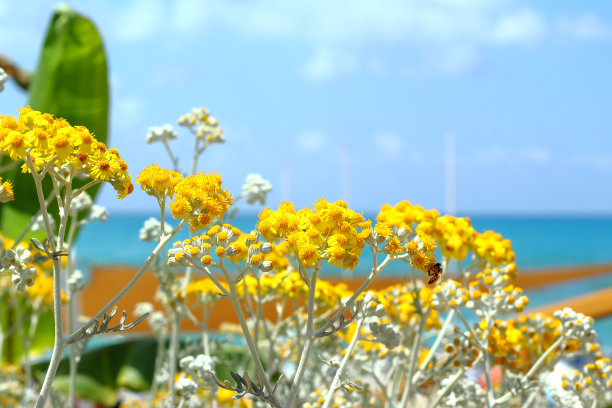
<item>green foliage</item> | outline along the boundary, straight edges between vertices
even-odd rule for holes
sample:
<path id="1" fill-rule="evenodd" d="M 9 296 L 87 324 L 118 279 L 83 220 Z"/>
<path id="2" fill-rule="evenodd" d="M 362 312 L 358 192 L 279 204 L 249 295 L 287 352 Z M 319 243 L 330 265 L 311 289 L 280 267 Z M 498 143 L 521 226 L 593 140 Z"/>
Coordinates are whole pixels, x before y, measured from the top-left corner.
<path id="1" fill-rule="evenodd" d="M 101 36 L 91 20 L 64 5 L 59 7 L 52 16 L 42 48 L 37 69 L 29 89 L 30 93 L 29 103 L 33 109 L 67 119 L 73 126 L 85 126 L 93 133 L 99 141 L 106 143 L 108 128 L 109 93 L 106 57 Z M 16 168 L 0 176 L 13 181 L 15 200 L 2 206 L 0 213 L 1 228 L 9 237 L 16 238 L 39 208 L 34 184 L 31 175 L 21 173 L 20 169 Z M 52 190 L 51 182 L 48 178 L 43 185 L 46 197 Z M 53 214 L 57 214 L 57 204 L 53 203 L 49 210 Z M 95 197 L 97 186 L 88 193 Z M 77 187 L 84 182 L 76 182 Z"/>

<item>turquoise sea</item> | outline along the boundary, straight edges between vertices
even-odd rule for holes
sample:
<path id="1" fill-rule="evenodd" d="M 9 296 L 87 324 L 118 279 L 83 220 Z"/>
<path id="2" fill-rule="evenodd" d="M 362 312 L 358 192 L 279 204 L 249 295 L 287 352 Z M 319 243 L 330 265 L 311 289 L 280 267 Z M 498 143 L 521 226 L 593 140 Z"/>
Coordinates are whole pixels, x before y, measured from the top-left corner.
<path id="1" fill-rule="evenodd" d="M 494 230 L 512 241 L 519 273 L 524 269 L 547 268 L 602 263 L 612 263 L 612 216 L 604 217 L 554 216 L 515 216 L 509 215 L 491 216 L 468 215 L 477 231 Z M 90 267 L 98 265 L 127 265 L 138 266 L 142 264 L 154 246 L 138 239 L 139 231 L 143 224 L 151 215 L 113 214 L 105 223 L 95 222 L 83 229 L 77 241 L 77 252 L 78 264 L 86 273 Z M 530 301 L 530 307 L 546 304 L 612 286 L 612 269 L 610 275 L 602 275 L 598 277 L 557 285 L 553 282 L 545 289 L 527 291 Z M 612 349 L 612 317 L 597 320 L 596 326 L 602 343 Z M 257 220 L 257 215 L 241 215 L 233 220 L 232 224 L 244 231 L 252 230 Z M 364 251 L 361 262 L 354 272 L 355 275 L 366 275 L 371 267 L 371 254 L 368 260 L 368 251 Z M 405 264 L 397 262 L 391 264 L 382 274 L 401 274 L 405 272 Z M 180 238 L 187 238 L 186 231 Z M 330 269 L 325 273 L 334 273 Z M 373 213 L 369 218 L 374 219 Z"/>

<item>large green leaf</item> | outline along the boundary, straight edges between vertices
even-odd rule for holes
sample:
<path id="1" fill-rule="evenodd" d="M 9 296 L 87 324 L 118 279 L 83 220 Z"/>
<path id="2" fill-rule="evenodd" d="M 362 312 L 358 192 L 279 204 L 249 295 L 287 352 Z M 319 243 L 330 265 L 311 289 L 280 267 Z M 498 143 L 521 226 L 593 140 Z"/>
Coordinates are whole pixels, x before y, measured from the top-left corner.
<path id="1" fill-rule="evenodd" d="M 63 5 L 54 12 L 49 25 L 33 80 L 29 89 L 30 93 L 29 103 L 33 109 L 65 118 L 70 124 L 85 126 L 94 133 L 98 141 L 107 142 L 109 95 L 106 58 L 100 34 L 90 19 Z M 8 174 L 0 175 L 13 181 L 15 200 L 1 207 L 2 230 L 14 239 L 27 224 L 31 216 L 37 212 L 39 208 L 35 187 L 30 175 L 21 173 L 19 169 L 14 169 Z M 44 185 L 45 196 L 51 191 L 51 183 L 47 176 Z M 50 209 L 52 213 L 57 213 L 57 206 L 55 203 Z M 98 189 L 90 189 L 89 194 L 94 196 Z"/>

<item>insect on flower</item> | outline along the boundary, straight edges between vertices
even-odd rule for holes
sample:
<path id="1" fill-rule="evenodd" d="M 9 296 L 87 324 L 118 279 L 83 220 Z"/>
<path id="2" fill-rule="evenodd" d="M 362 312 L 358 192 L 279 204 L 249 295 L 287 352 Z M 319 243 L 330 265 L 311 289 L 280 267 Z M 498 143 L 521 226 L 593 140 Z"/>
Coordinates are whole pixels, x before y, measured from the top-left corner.
<path id="1" fill-rule="evenodd" d="M 429 285 L 432 285 L 436 283 L 439 279 L 443 271 L 440 263 L 434 263 L 436 264 L 431 264 L 427 269 L 428 276 L 430 276 L 431 277 L 428 282 Z"/>

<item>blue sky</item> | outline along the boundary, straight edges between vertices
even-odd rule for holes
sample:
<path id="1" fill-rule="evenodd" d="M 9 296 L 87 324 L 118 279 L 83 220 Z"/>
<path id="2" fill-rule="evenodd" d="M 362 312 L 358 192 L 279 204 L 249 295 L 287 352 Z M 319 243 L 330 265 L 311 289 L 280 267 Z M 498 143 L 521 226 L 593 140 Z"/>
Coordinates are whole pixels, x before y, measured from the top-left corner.
<path id="1" fill-rule="evenodd" d="M 457 208 L 460 213 L 612 214 L 612 181 L 612 2 L 530 2 L 518 0 L 331 1 L 107 1 L 69 2 L 72 7 L 93 18 L 106 41 L 112 85 L 111 146 L 117 147 L 135 175 L 151 161 L 170 166 L 162 147 L 144 144 L 147 127 L 171 123 L 194 106 L 207 106 L 225 129 L 226 145 L 212 145 L 201 160 L 200 170 L 221 172 L 226 187 L 237 194 L 247 173 L 257 172 L 272 182 L 274 189 L 267 202 L 274 207 L 283 198 L 305 207 L 322 196 L 330 200 L 345 198 L 355 210 L 374 211 L 381 205 L 406 199 L 425 206 L 445 209 L 445 136 L 451 131 L 456 141 Z M 21 2 L 0 0 L 0 51 L 29 69 L 36 66 L 39 48 L 54 2 L 32 1 L 26 9 Z M 99 201 L 113 212 L 153 210 L 155 203 L 140 191 L 123 201 L 115 201 L 113 190 L 106 188 Z M 10 83 L 0 97 L 0 113 L 14 113 L 27 99 Z M 181 129 L 174 150 L 183 152 L 183 167 L 188 168 L 193 140 Z"/>

